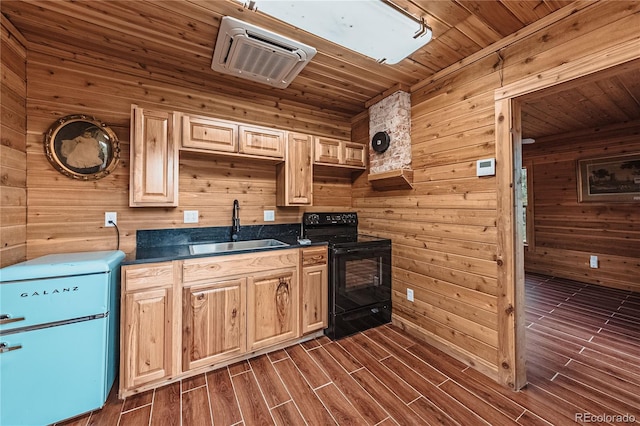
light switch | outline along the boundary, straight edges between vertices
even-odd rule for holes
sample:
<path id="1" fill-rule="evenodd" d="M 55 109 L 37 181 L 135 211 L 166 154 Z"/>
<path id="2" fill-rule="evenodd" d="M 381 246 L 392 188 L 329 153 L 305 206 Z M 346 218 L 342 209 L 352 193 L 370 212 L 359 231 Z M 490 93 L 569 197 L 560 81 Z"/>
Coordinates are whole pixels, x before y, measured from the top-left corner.
<path id="1" fill-rule="evenodd" d="M 199 219 L 199 217 L 198 210 L 185 210 L 184 213 L 184 223 L 198 223 Z"/>
<path id="2" fill-rule="evenodd" d="M 264 220 L 265 222 L 270 221 L 274 221 L 275 219 L 275 214 L 273 210 L 264 210 Z"/>

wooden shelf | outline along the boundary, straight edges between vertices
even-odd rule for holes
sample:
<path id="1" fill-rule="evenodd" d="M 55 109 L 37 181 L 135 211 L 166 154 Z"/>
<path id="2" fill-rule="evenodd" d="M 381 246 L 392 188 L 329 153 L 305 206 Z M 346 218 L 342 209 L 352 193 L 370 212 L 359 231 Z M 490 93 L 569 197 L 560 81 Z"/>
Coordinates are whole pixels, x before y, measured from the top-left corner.
<path id="1" fill-rule="evenodd" d="M 380 173 L 368 174 L 368 180 L 375 190 L 413 189 L 413 171 L 408 169 L 398 169 Z"/>

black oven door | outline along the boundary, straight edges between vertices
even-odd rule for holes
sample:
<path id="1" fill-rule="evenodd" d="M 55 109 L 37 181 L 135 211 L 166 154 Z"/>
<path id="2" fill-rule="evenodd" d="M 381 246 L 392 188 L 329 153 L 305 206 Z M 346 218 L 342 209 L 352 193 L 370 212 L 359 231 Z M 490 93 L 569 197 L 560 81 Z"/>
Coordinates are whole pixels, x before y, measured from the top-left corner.
<path id="1" fill-rule="evenodd" d="M 391 246 L 390 241 L 378 244 L 345 248 L 333 248 L 331 259 L 331 281 L 332 287 L 330 297 L 330 306 L 333 310 L 332 314 L 338 314 L 381 303 L 390 303 L 391 297 Z"/>
<path id="2" fill-rule="evenodd" d="M 387 323 L 391 321 L 391 242 L 387 240 L 372 244 L 347 248 L 332 247 L 330 259 L 329 324 L 324 333 L 332 339 L 337 339 Z"/>

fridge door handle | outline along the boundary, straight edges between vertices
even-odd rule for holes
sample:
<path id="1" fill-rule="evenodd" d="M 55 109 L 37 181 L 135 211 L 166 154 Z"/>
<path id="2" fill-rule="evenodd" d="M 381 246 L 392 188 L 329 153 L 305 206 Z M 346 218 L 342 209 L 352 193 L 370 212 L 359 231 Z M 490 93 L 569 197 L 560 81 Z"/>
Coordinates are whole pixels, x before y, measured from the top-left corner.
<path id="1" fill-rule="evenodd" d="M 20 349 L 23 347 L 20 345 L 12 346 L 8 346 L 6 342 L 1 342 L 0 345 L 0 354 L 16 350 Z"/>
<path id="2" fill-rule="evenodd" d="M 15 322 L 24 321 L 26 317 L 20 317 L 12 318 L 10 314 L 0 314 L 0 325 L 3 325 Z"/>

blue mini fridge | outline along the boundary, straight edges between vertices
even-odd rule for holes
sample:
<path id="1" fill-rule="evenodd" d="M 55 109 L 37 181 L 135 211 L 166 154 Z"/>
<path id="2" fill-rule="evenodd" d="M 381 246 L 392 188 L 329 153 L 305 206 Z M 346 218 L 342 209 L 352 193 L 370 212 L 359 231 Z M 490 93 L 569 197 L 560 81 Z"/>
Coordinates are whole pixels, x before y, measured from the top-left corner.
<path id="1" fill-rule="evenodd" d="M 0 425 L 14 426 L 50 424 L 103 407 L 116 376 L 118 360 L 119 295 L 120 264 L 125 254 L 119 250 L 48 255 L 0 269 Z"/>

